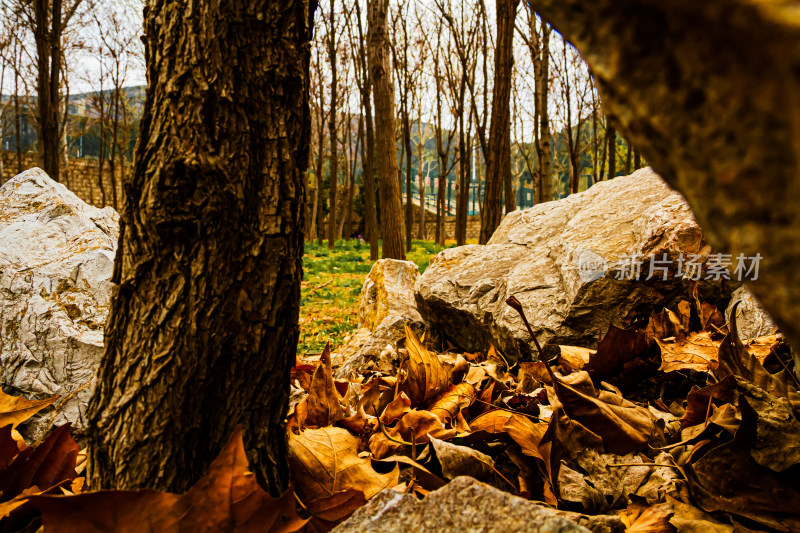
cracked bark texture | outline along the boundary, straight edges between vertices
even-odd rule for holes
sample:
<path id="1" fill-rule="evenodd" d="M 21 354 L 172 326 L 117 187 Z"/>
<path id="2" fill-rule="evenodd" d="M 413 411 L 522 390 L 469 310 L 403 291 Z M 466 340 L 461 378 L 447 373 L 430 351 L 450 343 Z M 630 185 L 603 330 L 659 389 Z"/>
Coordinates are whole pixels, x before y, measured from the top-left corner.
<path id="1" fill-rule="evenodd" d="M 781 0 L 598 0 L 532 0 L 533 7 L 583 53 L 594 74 L 609 117 L 663 178 L 685 195 L 713 247 L 737 255 L 763 255 L 758 281 L 748 284 L 794 346 L 800 346 L 800 205 L 800 25 L 795 2 Z"/>
<path id="2" fill-rule="evenodd" d="M 238 424 L 242 425 L 251 468 L 272 494 L 283 490 L 288 483 L 284 421 L 288 400 L 288 375 L 295 358 L 303 243 L 303 174 L 307 166 L 310 123 L 308 108 L 308 66 L 312 11 L 307 0 L 276 2 L 265 0 L 208 2 L 151 0 L 144 11 L 148 88 L 133 176 L 124 183 L 126 197 L 113 280 L 117 285 L 106 332 L 106 350 L 99 370 L 97 388 L 90 407 L 90 477 L 92 488 L 138 489 L 145 487 L 180 493 L 200 479 Z"/>

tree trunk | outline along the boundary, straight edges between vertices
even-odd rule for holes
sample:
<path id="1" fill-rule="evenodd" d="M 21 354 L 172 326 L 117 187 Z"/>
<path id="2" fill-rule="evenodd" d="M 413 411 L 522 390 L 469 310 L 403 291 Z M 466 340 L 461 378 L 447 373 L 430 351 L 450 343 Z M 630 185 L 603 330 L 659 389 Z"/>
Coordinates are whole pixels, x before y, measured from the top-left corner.
<path id="1" fill-rule="evenodd" d="M 497 37 L 495 53 L 495 77 L 492 101 L 492 108 L 487 157 L 486 184 L 480 238 L 480 243 L 485 244 L 500 224 L 502 207 L 501 198 L 501 189 L 506 183 L 506 206 L 513 205 L 509 210 L 515 210 L 515 201 L 510 189 L 510 107 L 511 81 L 513 62 L 513 41 L 516 10 L 519 0 L 496 0 L 497 24 Z"/>
<path id="2" fill-rule="evenodd" d="M 276 495 L 287 487 L 285 415 L 287 407 L 289 371 L 296 353 L 303 244 L 304 173 L 308 160 L 310 121 L 308 106 L 309 45 L 313 12 L 307 0 L 285 0 L 279 9 L 268 0 L 223 3 L 151 0 L 144 11 L 148 89 L 136 152 L 134 177 L 125 183 L 125 203 L 113 281 L 117 284 L 105 335 L 105 348 L 89 413 L 89 467 L 91 488 L 152 489 L 182 493 L 201 477 L 238 425 L 242 426 L 250 467 L 261 483 Z M 185 76 L 185 72 L 202 72 L 204 76 Z"/>
<path id="3" fill-rule="evenodd" d="M 335 243 L 337 228 L 336 222 L 337 204 L 338 174 L 337 131 L 337 69 L 335 21 L 335 0 L 330 0 L 330 25 L 328 33 L 328 52 L 331 71 L 331 76 L 329 120 L 330 155 L 329 196 L 328 235 L 328 248 L 333 250 Z"/>
<path id="4" fill-rule="evenodd" d="M 550 54 L 549 49 L 550 37 L 552 29 L 546 23 L 542 22 L 541 59 L 541 78 L 535 82 L 541 86 L 540 117 L 540 130 L 542 155 L 540 188 L 541 192 L 540 201 L 545 202 L 553 200 L 553 187 L 551 141 L 548 106 L 549 98 L 549 74 Z"/>
<path id="5" fill-rule="evenodd" d="M 62 34 L 62 0 L 33 0 L 34 16 L 34 38 L 36 47 L 37 75 L 37 114 L 39 157 L 44 170 L 55 181 L 59 180 L 60 169 L 59 100 L 59 87 L 60 83 L 62 50 L 61 44 Z"/>
<path id="6" fill-rule="evenodd" d="M 399 182 L 395 136 L 394 88 L 392 83 L 388 31 L 388 0 L 372 0 L 368 8 L 368 26 L 369 60 L 375 106 L 375 136 L 381 207 L 381 231 L 383 239 L 382 257 L 404 260 L 402 203 Z"/>
<path id="7" fill-rule="evenodd" d="M 615 127 L 609 124 L 607 127 L 608 151 L 608 179 L 613 179 L 616 175 L 616 131 Z"/>

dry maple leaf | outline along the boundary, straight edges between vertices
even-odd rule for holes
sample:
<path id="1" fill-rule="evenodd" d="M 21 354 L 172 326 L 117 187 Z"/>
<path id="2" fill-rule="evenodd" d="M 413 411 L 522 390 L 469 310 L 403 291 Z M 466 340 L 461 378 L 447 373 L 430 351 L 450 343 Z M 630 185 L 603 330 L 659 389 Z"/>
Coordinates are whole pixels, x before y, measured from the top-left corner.
<path id="1" fill-rule="evenodd" d="M 161 533 L 178 533 L 188 531 L 224 531 L 240 533 L 286 533 L 299 530 L 307 522 L 296 516 L 294 496 L 291 489 L 279 499 L 271 498 L 258 484 L 253 473 L 249 472 L 240 428 L 238 428 L 204 476 L 184 496 L 151 490 L 127 491 L 100 491 L 71 496 L 38 496 L 30 498 L 31 503 L 41 511 L 45 530 L 49 533 L 95 533 L 113 531 L 117 533 L 141 533 L 157 531 Z"/>
<path id="2" fill-rule="evenodd" d="M 405 365 L 408 376 L 402 386 L 415 406 L 425 405 L 441 393 L 449 384 L 449 373 L 439 358 L 437 354 L 428 351 L 422 344 L 410 328 L 406 324 L 405 328 L 406 338 L 406 346 L 409 356 Z"/>
<path id="3" fill-rule="evenodd" d="M 380 474 L 373 469 L 369 459 L 358 457 L 359 439 L 345 429 L 333 427 L 326 427 L 318 429 L 308 429 L 297 435 L 289 434 L 289 461 L 298 495 L 305 502 L 326 498 L 348 489 L 358 489 L 368 499 L 384 489 L 396 485 L 400 476 L 397 468 L 386 474 Z"/>
<path id="4" fill-rule="evenodd" d="M 713 340 L 709 332 L 702 331 L 686 335 L 682 334 L 676 337 L 674 341 L 670 342 L 655 338 L 657 343 L 661 350 L 661 356 L 662 362 L 659 370 L 665 373 L 683 370 L 694 370 L 703 372 L 715 369 L 717 365 L 719 348 L 719 342 Z"/>

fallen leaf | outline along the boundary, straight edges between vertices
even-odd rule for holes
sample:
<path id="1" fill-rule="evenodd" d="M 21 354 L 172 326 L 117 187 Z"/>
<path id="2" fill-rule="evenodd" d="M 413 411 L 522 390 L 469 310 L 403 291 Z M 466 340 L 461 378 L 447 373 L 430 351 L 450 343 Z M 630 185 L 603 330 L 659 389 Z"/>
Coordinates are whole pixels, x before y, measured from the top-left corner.
<path id="1" fill-rule="evenodd" d="M 333 381 L 331 364 L 329 343 L 327 343 L 320 358 L 320 364 L 316 369 L 313 374 L 307 396 L 305 400 L 307 408 L 306 425 L 321 427 L 332 425 L 344 416 L 339 394 Z"/>
<path id="2" fill-rule="evenodd" d="M 669 503 L 663 503 L 651 506 L 650 507 L 635 503 L 630 505 L 626 509 L 617 512 L 622 518 L 626 526 L 625 533 L 673 533 L 675 530 L 670 523 L 670 519 L 674 513 L 673 506 Z"/>
<path id="3" fill-rule="evenodd" d="M 740 302 L 736 302 L 731 312 L 730 333 L 723 339 L 719 352 L 719 368 L 714 371 L 720 381 L 730 375 L 743 377 L 768 393 L 778 397 L 786 397 L 792 405 L 795 415 L 800 414 L 800 395 L 795 387 L 791 384 L 792 380 L 785 370 L 775 375 L 769 373 L 757 359 L 746 350 L 739 336 L 736 321 L 736 312 Z"/>
<path id="4" fill-rule="evenodd" d="M 204 476 L 182 496 L 153 490 L 123 491 L 99 491 L 70 496 L 35 496 L 30 498 L 31 504 L 40 510 L 45 530 L 49 533 L 97 533 L 111 531 L 122 533 L 142 533 L 156 531 L 167 533 L 178 533 L 186 531 L 229 531 L 239 533 L 286 533 L 299 530 L 307 521 L 297 518 L 293 491 L 289 490 L 279 499 L 271 498 L 258 484 L 253 473 L 249 472 L 240 428 L 238 428 Z"/>
<path id="5" fill-rule="evenodd" d="M 436 397 L 450 384 L 449 375 L 437 354 L 428 351 L 422 344 L 410 328 L 406 324 L 405 328 L 406 338 L 406 346 L 409 356 L 404 365 L 408 376 L 401 386 L 412 401 L 412 405 L 418 406 L 425 405 Z"/>
<path id="6" fill-rule="evenodd" d="M 544 460 L 538 447 L 547 429 L 548 423 L 536 423 L 525 416 L 503 410 L 494 410 L 483 414 L 471 421 L 469 425 L 472 431 L 484 431 L 494 434 L 505 434 L 518 444 L 524 454 Z"/>
<path id="7" fill-rule="evenodd" d="M 718 359 L 719 343 L 713 340 L 709 332 L 703 331 L 686 335 L 680 334 L 672 341 L 655 339 L 661 350 L 661 356 L 662 362 L 659 370 L 666 373 L 684 370 L 692 370 L 704 372 L 716 368 Z"/>
<path id="8" fill-rule="evenodd" d="M 797 531 L 800 527 L 797 511 L 800 507 L 800 490 L 790 478 L 782 478 L 767 468 L 758 465 L 751 456 L 751 450 L 757 436 L 757 416 L 745 397 L 741 397 L 738 404 L 742 413 L 742 421 L 733 440 L 725 442 L 709 441 L 693 453 L 694 460 L 684 467 L 694 502 L 706 512 L 721 511 L 741 516 L 780 531 Z"/>
<path id="9" fill-rule="evenodd" d="M 574 371 L 581 370 L 589 362 L 596 351 L 588 348 L 573 346 L 569 346 L 559 345 L 560 355 L 558 360 L 559 364 L 563 365 Z"/>
<path id="10" fill-rule="evenodd" d="M 32 416 L 41 410 L 51 405 L 58 400 L 58 396 L 42 400 L 29 400 L 21 396 L 12 396 L 0 391 L 0 428 L 10 424 L 14 429 L 19 424 Z"/>
<path id="11" fill-rule="evenodd" d="M 485 480 L 492 476 L 494 469 L 494 462 L 488 455 L 468 447 L 456 445 L 429 436 L 431 448 L 440 466 L 443 477 L 450 480 L 463 475 L 473 477 L 480 480 Z"/>
<path id="12" fill-rule="evenodd" d="M 611 325 L 604 337 L 598 342 L 596 354 L 592 355 L 589 362 L 582 368 L 593 376 L 606 376 L 618 374 L 626 364 L 647 350 L 648 343 L 646 334 L 641 331 L 630 329 L 621 329 Z"/>
<path id="13" fill-rule="evenodd" d="M 67 424 L 59 427 L 52 433 L 38 446 L 21 450 L 4 468 L 0 469 L 0 501 L 7 501 L 33 486 L 44 487 L 48 489 L 78 476 L 75 467 L 79 448 L 72 438 Z"/>
<path id="14" fill-rule="evenodd" d="M 473 401 L 476 395 L 475 387 L 467 382 L 462 382 L 457 385 L 452 385 L 438 398 L 433 403 L 428 410 L 436 415 L 444 424 L 450 423 L 459 413 L 463 409 L 469 406 Z"/>
<path id="15" fill-rule="evenodd" d="M 373 469 L 368 459 L 359 457 L 358 452 L 359 439 L 345 429 L 332 427 L 325 427 L 318 429 L 308 429 L 297 435 L 289 434 L 289 461 L 297 493 L 304 502 L 326 498 L 350 488 L 360 490 L 368 500 L 383 489 L 396 485 L 398 481 L 398 468 L 387 474 L 380 474 Z"/>
<path id="16" fill-rule="evenodd" d="M 569 385 L 558 379 L 554 388 L 559 401 L 568 417 L 578 422 L 602 438 L 607 452 L 622 455 L 640 448 L 648 441 L 655 431 L 654 418 L 647 409 L 636 405 L 615 394 L 602 391 L 599 394 L 595 391 L 588 373 L 583 371 L 578 373 L 574 385 Z"/>
<path id="17" fill-rule="evenodd" d="M 735 529 L 732 525 L 725 524 L 719 521 L 709 514 L 701 510 L 672 498 L 668 498 L 668 502 L 673 506 L 673 515 L 670 519 L 670 523 L 676 528 L 678 533 L 734 533 Z"/>
<path id="18" fill-rule="evenodd" d="M 335 493 L 330 496 L 310 501 L 306 505 L 311 517 L 308 529 L 312 529 L 316 531 L 329 531 L 339 523 L 345 519 L 357 509 L 364 505 L 367 501 L 363 492 L 354 488 L 350 488 L 343 491 Z"/>
<path id="19" fill-rule="evenodd" d="M 407 413 L 411 411 L 411 402 L 407 395 L 402 391 L 393 401 L 388 404 L 379 418 L 380 422 L 386 425 L 390 425 L 401 418 Z"/>

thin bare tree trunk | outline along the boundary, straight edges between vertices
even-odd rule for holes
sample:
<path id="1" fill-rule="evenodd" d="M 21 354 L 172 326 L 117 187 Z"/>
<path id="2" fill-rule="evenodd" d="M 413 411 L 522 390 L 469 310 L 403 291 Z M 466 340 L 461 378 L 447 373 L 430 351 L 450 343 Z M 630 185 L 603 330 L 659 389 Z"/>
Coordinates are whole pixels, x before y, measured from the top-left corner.
<path id="1" fill-rule="evenodd" d="M 496 0 L 497 22 L 497 37 L 495 55 L 495 77 L 492 101 L 492 108 L 487 157 L 486 188 L 483 204 L 483 212 L 480 239 L 480 243 L 486 243 L 499 225 L 502 215 L 501 188 L 505 185 L 506 205 L 507 212 L 516 209 L 516 203 L 511 191 L 510 148 L 510 111 L 511 79 L 513 64 L 513 43 L 515 15 L 519 0 Z"/>
<path id="2" fill-rule="evenodd" d="M 382 258 L 404 259 L 402 206 L 398 174 L 395 132 L 394 88 L 391 76 L 391 59 L 388 34 L 388 0 L 372 0 L 369 5 L 368 20 L 369 60 L 375 106 L 375 135 L 381 206 L 381 231 L 383 239 Z"/>
<path id="3" fill-rule="evenodd" d="M 330 24 L 328 30 L 328 52 L 331 71 L 331 77 L 329 119 L 330 159 L 329 194 L 328 249 L 334 249 L 337 227 L 336 223 L 337 203 L 338 175 L 337 124 L 337 109 L 338 101 L 337 86 L 338 82 L 337 75 L 337 53 L 335 23 L 335 0 L 330 0 Z"/>

